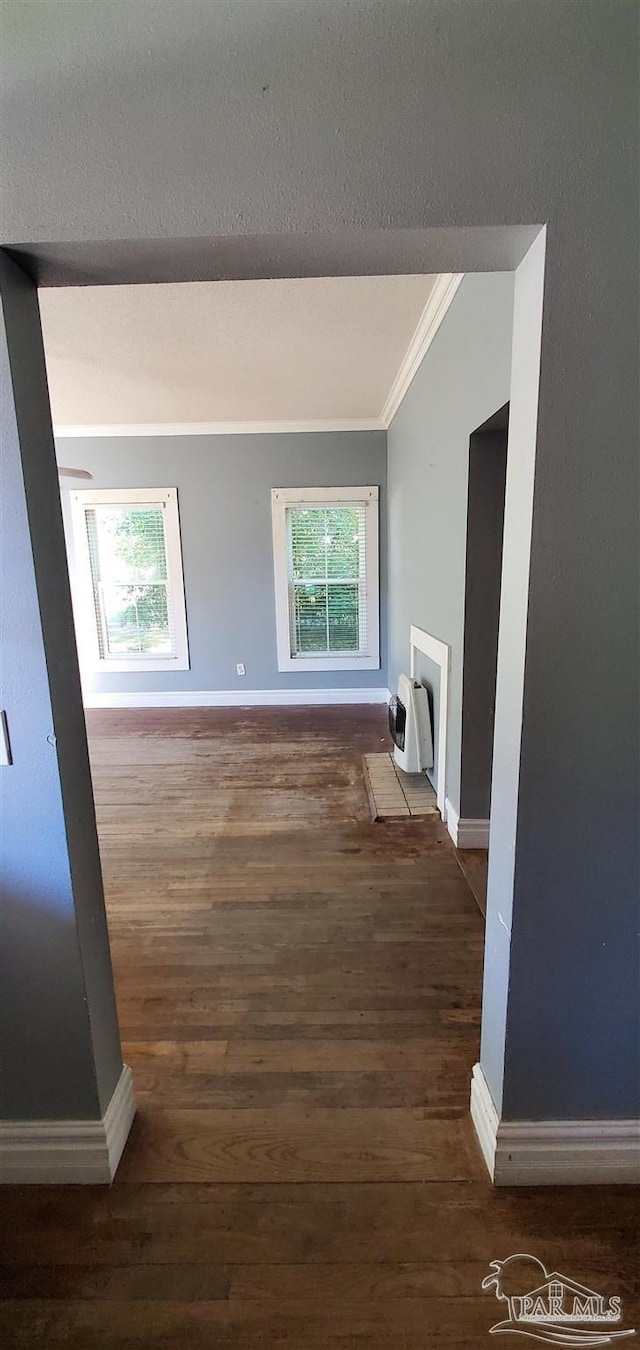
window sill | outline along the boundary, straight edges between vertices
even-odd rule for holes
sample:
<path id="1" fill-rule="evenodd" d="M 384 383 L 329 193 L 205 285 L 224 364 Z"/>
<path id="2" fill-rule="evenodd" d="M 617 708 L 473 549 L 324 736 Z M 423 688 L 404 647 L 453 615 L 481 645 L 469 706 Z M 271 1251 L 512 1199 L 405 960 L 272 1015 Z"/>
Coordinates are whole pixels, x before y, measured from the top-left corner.
<path id="1" fill-rule="evenodd" d="M 310 657 L 280 658 L 278 664 L 278 671 L 283 672 L 318 672 L 370 670 L 380 670 L 380 660 L 378 656 L 361 657 L 347 656 L 334 656 L 332 657 Z"/>
<path id="2" fill-rule="evenodd" d="M 177 659 L 159 659 L 139 660 L 130 660 L 96 661 L 89 663 L 83 663 L 84 673 L 94 675 L 103 675 L 134 672 L 180 672 L 189 670 L 190 666 L 188 661 Z"/>

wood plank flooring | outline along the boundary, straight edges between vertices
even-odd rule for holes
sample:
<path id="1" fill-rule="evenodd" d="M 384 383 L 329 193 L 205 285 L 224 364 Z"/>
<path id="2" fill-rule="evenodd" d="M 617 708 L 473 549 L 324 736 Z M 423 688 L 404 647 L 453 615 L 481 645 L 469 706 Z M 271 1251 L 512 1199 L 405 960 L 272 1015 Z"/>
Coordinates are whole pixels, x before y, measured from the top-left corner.
<path id="1" fill-rule="evenodd" d="M 623 1188 L 491 1191 L 468 1118 L 469 1079 L 478 1051 L 483 922 L 439 817 L 371 824 L 361 756 L 389 748 L 382 709 L 346 708 L 108 712 L 89 714 L 90 742 L 118 1001 L 126 1061 L 132 1066 L 140 1111 L 113 1188 L 6 1188 L 1 1195 L 2 1349 L 253 1350 L 417 1350 L 490 1346 L 489 1328 L 503 1313 L 480 1286 L 490 1261 L 523 1250 L 606 1294 L 622 1294 L 627 1326 L 637 1326 L 637 1193 Z"/>
<path id="2" fill-rule="evenodd" d="M 488 870 L 488 849 L 456 849 L 455 853 L 458 863 L 475 898 L 483 917 L 486 917 L 486 905 Z"/>

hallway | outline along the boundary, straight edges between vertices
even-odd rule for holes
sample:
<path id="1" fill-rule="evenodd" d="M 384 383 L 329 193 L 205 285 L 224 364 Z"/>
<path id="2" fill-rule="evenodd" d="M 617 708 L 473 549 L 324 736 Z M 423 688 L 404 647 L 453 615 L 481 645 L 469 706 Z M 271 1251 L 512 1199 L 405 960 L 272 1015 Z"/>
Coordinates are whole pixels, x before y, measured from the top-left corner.
<path id="1" fill-rule="evenodd" d="M 622 1295 L 626 1326 L 635 1326 L 633 1227 L 638 1195 L 629 1189 L 491 1191 L 468 1116 L 470 1072 L 478 1056 L 484 924 L 439 817 L 371 825 L 360 757 L 388 747 L 385 708 L 347 707 L 91 712 L 87 718 L 124 1057 L 133 1070 L 139 1112 L 113 1188 L 14 1188 L 3 1195 L 1 1274 L 7 1347 L 254 1349 L 271 1346 L 400 1350 L 483 1346 L 499 1313 L 495 1299 L 479 1290 L 491 1259 L 526 1250 L 607 1294 Z"/>

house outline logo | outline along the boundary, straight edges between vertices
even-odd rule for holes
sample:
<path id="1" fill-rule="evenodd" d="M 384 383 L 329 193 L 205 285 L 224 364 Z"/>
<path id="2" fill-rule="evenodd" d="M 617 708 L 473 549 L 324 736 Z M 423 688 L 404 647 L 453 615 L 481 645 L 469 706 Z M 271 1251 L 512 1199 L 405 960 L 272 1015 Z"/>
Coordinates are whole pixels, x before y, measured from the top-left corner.
<path id="1" fill-rule="evenodd" d="M 619 1297 L 608 1298 L 556 1271 L 549 1271 L 539 1259 L 527 1253 L 518 1253 L 501 1260 L 490 1261 L 490 1272 L 482 1282 L 482 1291 L 494 1288 L 497 1299 L 507 1305 L 509 1316 L 489 1329 L 491 1335 L 512 1333 L 527 1336 L 550 1344 L 568 1347 L 591 1347 L 612 1345 L 621 1339 L 636 1335 L 635 1329 L 612 1328 L 622 1320 L 622 1303 Z M 503 1286 L 506 1274 L 507 1284 L 523 1282 L 522 1292 L 507 1294 Z"/>

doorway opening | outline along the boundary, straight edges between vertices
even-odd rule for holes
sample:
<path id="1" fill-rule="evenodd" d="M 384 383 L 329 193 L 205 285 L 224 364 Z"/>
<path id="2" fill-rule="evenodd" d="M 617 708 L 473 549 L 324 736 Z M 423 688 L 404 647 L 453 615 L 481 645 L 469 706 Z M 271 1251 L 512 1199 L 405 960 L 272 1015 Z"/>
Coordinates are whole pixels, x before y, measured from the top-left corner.
<path id="1" fill-rule="evenodd" d="M 199 1108 L 203 1112 L 198 1121 L 204 1136 L 224 1125 L 224 1120 L 212 1120 L 211 1111 L 247 1109 L 250 1100 L 254 1104 L 257 1084 L 238 1081 L 232 1068 L 241 1064 L 242 1056 L 250 1054 L 257 1039 L 275 1038 L 266 1028 L 297 1028 L 297 1038 L 302 1039 L 301 1028 L 314 1025 L 326 1041 L 342 1041 L 346 1031 L 350 1039 L 359 1039 L 348 1028 L 363 1026 L 362 1017 L 369 1012 L 371 1028 L 401 1026 L 403 1042 L 410 1024 L 421 1032 L 417 1040 L 424 1040 L 425 1028 L 442 1025 L 452 1029 L 451 1040 L 458 1040 L 459 1016 L 448 1016 L 460 1008 L 474 1015 L 463 1020 L 465 1045 L 456 1045 L 455 1082 L 451 1076 L 454 1063 L 451 1044 L 442 1043 L 441 1050 L 445 1054 L 448 1090 L 452 1088 L 455 1098 L 447 1107 L 463 1122 L 468 1114 L 469 1056 L 477 1053 L 476 1033 L 472 1029 L 479 1026 L 480 1008 L 470 1003 L 476 996 L 482 957 L 482 940 L 479 932 L 472 944 L 473 973 L 465 962 L 470 950 L 466 942 L 462 944 L 465 961 L 460 965 L 465 987 L 453 990 L 449 984 L 442 990 L 446 1006 L 434 1009 L 432 992 L 428 988 L 429 976 L 424 959 L 430 954 L 435 958 L 440 952 L 434 933 L 424 933 L 420 942 L 410 927 L 418 913 L 421 922 L 438 924 L 438 910 L 419 904 L 424 899 L 425 867 L 411 841 L 390 860 L 387 873 L 381 875 L 378 834 L 369 860 L 375 865 L 375 877 L 367 874 L 363 859 L 363 840 L 359 835 L 360 821 L 346 820 L 345 833 L 337 840 L 335 830 L 327 830 L 327 821 L 331 818 L 322 801 L 314 803 L 313 823 L 317 826 L 317 842 L 321 851 L 314 859 L 309 850 L 309 819 L 300 820 L 300 782 L 308 783 L 315 773 L 315 781 L 321 787 L 326 782 L 326 736 L 313 733 L 313 741 L 321 753 L 315 769 L 308 762 L 309 729 L 303 729 L 305 752 L 294 767 L 295 782 L 278 786 L 277 800 L 266 803 L 262 815 L 251 808 L 242 816 L 229 809 L 229 799 L 221 802 L 225 823 L 229 827 L 225 844 L 231 864 L 239 870 L 231 878 L 228 872 L 222 878 L 223 889 L 215 901 L 220 911 L 212 909 L 213 899 L 207 892 L 209 885 L 219 890 L 220 868 L 218 855 L 212 867 L 214 847 L 217 845 L 219 818 L 212 821 L 210 792 L 196 793 L 180 819 L 175 808 L 176 800 L 183 801 L 187 779 L 194 785 L 193 762 L 201 767 L 201 728 L 195 727 L 194 734 L 157 736 L 158 724 L 168 715 L 162 710 L 172 708 L 185 728 L 189 720 L 189 708 L 204 707 L 203 720 L 212 722 L 222 716 L 215 707 L 247 709 L 247 694 L 237 689 L 222 689 L 224 699 L 211 700 L 211 689 L 197 684 L 194 670 L 190 672 L 191 688 L 176 690 L 169 686 L 167 672 L 159 671 L 157 684 L 162 679 L 162 688 L 140 690 L 140 671 L 132 671 L 129 688 L 124 691 L 102 689 L 93 692 L 93 710 L 106 715 L 111 710 L 133 724 L 140 709 L 150 734 L 146 738 L 149 758 L 154 757 L 157 772 L 153 787 L 154 802 L 140 800 L 141 734 L 133 727 L 130 736 L 122 726 L 122 736 L 115 734 L 115 718 L 111 721 L 110 733 L 103 738 L 105 772 L 101 788 L 96 795 L 99 814 L 102 813 L 104 839 L 109 835 L 112 849 L 111 914 L 115 913 L 114 904 L 124 900 L 120 933 L 114 931 L 113 954 L 116 968 L 133 929 L 122 884 L 141 906 L 136 931 L 141 939 L 136 959 L 130 966 L 121 985 L 121 1027 L 128 1047 L 136 1048 L 140 1063 L 147 1058 L 149 1043 L 157 1047 L 145 1088 L 162 1115 L 163 1104 L 160 1101 L 163 1084 L 169 1097 L 175 1086 L 171 1079 L 175 1068 L 179 1078 L 180 1108 L 195 1109 L 193 1100 L 181 1095 L 198 1094 L 203 1087 L 207 1099 L 199 1098 Z M 544 267 L 544 236 L 529 262 L 529 255 L 519 265 L 516 284 L 513 350 L 517 353 L 524 337 L 536 356 L 538 347 L 542 281 Z M 114 479 L 131 459 L 130 426 L 125 436 L 126 422 L 118 426 L 119 446 L 117 435 L 104 435 L 104 425 L 99 435 L 94 427 L 93 450 L 105 454 L 104 483 L 98 484 L 98 464 L 88 465 L 89 445 L 80 445 L 76 426 L 73 458 L 68 457 L 69 445 L 63 446 L 62 465 L 76 465 L 82 469 L 82 478 L 91 472 L 95 491 L 124 491 L 122 483 L 115 489 Z M 406 1085 L 386 1081 L 364 1083 L 360 1078 L 346 1086 L 333 1081 L 322 1085 L 323 1093 L 318 1094 L 318 1109 L 344 1108 L 349 1089 L 355 1094 L 353 1110 L 414 1109 L 407 1101 Z M 523 361 L 514 367 L 512 380 L 513 434 L 517 453 L 528 453 L 527 466 L 536 452 L 531 412 L 535 412 L 534 386 L 537 388 L 537 366 L 530 359 L 529 346 L 523 355 Z M 200 442 L 192 440 L 187 449 L 182 445 L 179 463 L 193 473 L 194 465 L 199 468 L 195 503 L 202 510 L 209 499 L 204 491 L 204 473 L 214 468 L 216 497 L 220 499 L 220 462 L 225 449 L 230 471 L 237 475 L 238 460 L 248 433 L 233 436 L 233 443 L 225 445 L 226 433 L 218 426 L 215 458 L 205 454 L 198 456 L 197 446 L 206 450 L 202 425 L 199 427 Z M 225 1078 L 223 1083 L 211 1083 L 208 1068 L 206 1073 L 199 1072 L 197 1057 L 192 1059 L 194 1073 L 184 1078 L 181 1067 L 189 1061 L 184 1058 L 184 1037 L 193 1038 L 193 1056 L 205 1035 L 208 1044 L 227 1047 L 231 1039 L 242 1042 L 242 1046 L 227 1058 L 226 1048 L 221 1074 L 212 1076 Z M 310 1090 L 308 1082 L 278 1085 L 264 1073 L 262 1059 L 255 1073 L 261 1073 L 262 1089 L 269 1091 L 274 1108 L 304 1105 Z M 313 891 L 309 896 L 308 913 L 294 935 L 298 948 L 294 970 L 283 969 L 282 933 L 289 943 L 293 931 L 287 922 L 297 905 L 297 893 L 305 882 Z M 149 437 L 158 431 L 155 423 L 151 434 L 146 426 L 146 445 L 153 450 L 146 467 L 158 474 L 162 471 L 161 486 L 176 486 L 175 476 L 167 477 L 168 432 L 160 433 L 158 445 L 150 446 Z M 505 559 L 518 552 L 527 531 L 522 529 L 523 506 L 527 507 L 532 474 L 522 484 L 519 498 L 514 493 L 514 514 L 518 517 L 517 541 L 512 530 L 505 542 Z M 333 440 L 323 456 L 317 443 L 309 441 L 318 471 L 322 468 L 322 487 L 327 483 L 327 466 L 332 455 L 342 463 L 341 476 L 349 470 L 347 482 L 352 485 L 353 479 L 353 460 L 346 461 Z M 420 535 L 425 523 L 420 512 L 413 509 L 419 499 L 418 492 L 405 492 L 405 530 L 395 531 L 395 539 L 405 543 L 412 529 Z M 244 541 L 266 540 L 269 548 L 269 534 L 263 530 L 262 535 L 248 526 L 248 507 L 256 495 L 256 465 L 251 474 L 243 474 L 241 481 L 251 489 L 245 492 L 244 532 L 237 537 Z M 502 778 L 496 762 L 496 786 L 501 790 L 503 801 L 516 803 L 514 785 L 517 763 L 503 754 Z M 243 774 L 260 786 L 257 766 L 273 778 L 273 754 L 271 750 L 265 754 L 263 738 L 256 736 L 251 773 Z M 355 918 L 363 921 L 364 936 L 362 941 L 354 930 L 353 912 L 338 916 L 344 919 L 343 930 L 335 923 L 335 895 L 350 896 L 352 906 L 361 904 Z M 503 831 L 494 830 L 493 851 L 509 858 L 513 855 L 511 844 L 516 825 L 515 813 Z M 263 904 L 269 911 L 256 907 L 255 896 L 241 895 L 255 903 L 240 907 L 235 901 L 246 880 L 259 882 L 265 890 Z M 113 814 L 125 806 L 129 829 L 134 805 L 138 811 L 137 834 L 140 851 L 132 850 L 130 838 L 123 841 L 122 821 Z M 121 784 L 109 781 L 109 773 L 129 754 L 130 798 L 123 804 Z M 204 988 L 200 982 L 202 974 L 202 933 L 211 923 L 212 940 L 208 949 L 212 959 L 211 978 Z M 373 428 L 370 424 L 359 427 L 353 455 L 361 444 L 363 431 L 384 436 L 393 415 L 384 407 Z M 506 734 L 498 737 L 497 746 L 515 746 L 515 740 L 510 736 L 512 701 L 503 709 L 499 703 L 498 722 Z M 326 941 L 318 942 L 317 917 L 327 917 L 339 954 L 325 952 Z M 190 876 L 184 877 L 178 847 L 169 833 L 183 828 L 186 815 L 186 850 Z M 150 818 L 149 805 L 155 813 L 157 782 L 167 794 L 165 822 L 158 828 L 158 819 Z M 229 933 L 229 970 L 220 971 L 220 924 L 226 922 Z M 239 950 L 247 953 L 249 968 L 245 985 L 238 999 L 236 957 Z M 416 368 L 418 346 L 406 355 L 412 358 L 403 364 L 403 379 L 396 382 L 404 394 Z M 43 272 L 39 263 L 33 273 L 46 287 L 56 282 L 63 287 L 69 276 L 57 269 L 54 273 Z M 292 857 L 291 885 L 297 889 L 293 898 L 283 885 L 282 862 L 289 842 Z M 261 856 L 258 866 L 246 866 L 247 835 L 254 831 Z M 525 606 L 519 573 L 518 586 L 512 588 L 512 623 L 515 615 L 525 617 Z M 400 890 L 407 903 L 407 923 L 402 922 L 395 905 L 386 904 L 393 887 L 394 898 Z M 268 825 L 274 842 L 273 872 L 263 858 L 263 840 Z M 195 905 L 192 912 L 182 917 L 177 934 L 173 920 L 177 903 L 187 898 Z M 476 418 L 484 414 L 486 403 L 476 415 L 465 421 L 460 441 L 461 464 L 465 458 L 465 443 Z M 195 535 L 191 528 L 187 529 L 187 516 L 181 512 L 186 564 L 187 549 L 193 557 Z M 147 876 L 150 855 L 157 870 L 147 894 L 140 894 L 139 876 Z M 437 821 L 433 852 L 434 883 L 442 855 L 438 854 L 438 846 L 444 842 Z M 381 1154 L 371 1145 L 372 1165 L 380 1176 L 387 1135 L 381 1140 Z M 136 1160 L 128 1162 L 144 1170 L 145 1125 L 139 1137 L 140 1151 L 136 1152 Z M 264 941 L 264 935 L 259 933 L 259 920 L 272 920 L 274 943 Z M 420 1098 L 413 1105 L 420 1110 L 425 1110 L 424 1081 L 416 1081 L 413 1085 Z M 238 766 L 237 737 L 227 749 L 226 763 Z M 195 606 L 187 585 L 187 609 L 191 608 L 191 631 L 188 632 L 193 648 Z M 340 692 L 344 695 L 344 702 L 353 702 L 356 685 L 339 684 Z M 535 293 L 540 302 L 531 312 L 526 284 L 539 286 Z M 177 958 L 174 964 L 181 969 L 166 971 L 173 961 L 164 959 L 175 938 Z M 252 947 L 251 934 L 241 934 L 242 919 L 255 921 Z M 368 1072 L 366 1055 L 357 1067 L 347 1069 L 350 1076 Z M 330 888 L 318 907 L 318 877 Z M 184 739 L 191 743 L 184 749 L 185 759 L 176 754 L 176 740 Z M 462 560 L 465 520 L 463 510 L 459 513 L 462 525 L 458 557 Z M 228 570 L 209 568 L 208 575 L 220 580 L 228 574 Z M 387 1050 L 380 1050 L 379 1062 L 385 1066 L 380 1071 L 385 1076 L 388 1070 Z M 61 589 L 68 618 L 71 618 L 65 577 Z M 298 438 L 285 436 L 286 447 L 300 451 Z M 142 990 L 140 978 L 143 959 L 150 982 Z M 228 648 L 227 669 L 231 655 L 247 656 L 245 649 Z M 209 825 L 215 838 L 203 839 L 202 819 Z M 342 1074 L 341 1053 L 336 1052 L 335 1065 L 331 1072 Z M 238 678 L 245 675 L 245 659 L 234 664 Z M 404 261 L 402 275 L 415 275 L 416 267 Z M 213 780 L 206 786 L 212 790 L 220 786 L 217 764 Z M 423 461 L 420 441 L 417 454 L 408 461 L 412 470 L 415 461 Z M 347 1139 L 345 1144 L 349 1157 L 345 1154 L 345 1177 L 352 1163 Z M 193 941 L 194 947 L 186 961 L 183 941 Z M 357 733 L 358 764 L 364 749 L 360 732 Z M 205 594 L 205 615 L 212 607 L 210 589 Z M 260 958 L 264 955 L 265 970 L 256 970 L 256 952 Z M 415 894 L 407 873 L 415 864 Z M 100 584 L 105 580 L 100 569 L 92 574 L 94 582 Z M 458 485 L 463 503 L 466 484 L 458 474 Z M 299 461 L 294 466 L 296 486 L 301 486 Z M 330 779 L 331 801 L 335 802 L 335 774 Z M 151 482 L 148 471 L 139 476 L 147 489 Z M 345 1003 L 341 1009 L 336 1007 L 337 994 L 343 992 Z M 407 624 L 399 613 L 398 622 L 406 639 Z M 110 625 L 113 630 L 127 626 L 119 618 Z M 371 914 L 372 893 L 381 914 Z M 46 445 L 35 445 L 44 464 Z M 226 785 L 228 795 L 235 797 L 237 784 Z M 295 857 L 295 842 L 290 837 L 296 833 L 301 852 Z M 305 698 L 318 693 L 317 687 L 304 689 Z M 248 719 L 244 711 L 236 716 L 246 728 Z M 110 968 L 106 970 L 105 987 L 111 989 Z M 463 587 L 456 587 L 460 614 Z M 515 256 L 500 262 L 503 269 L 516 260 Z M 398 1070 L 404 1072 L 407 1061 L 398 1058 Z M 399 959 L 389 962 L 388 951 L 392 948 Z M 359 1125 L 356 1132 L 360 1153 L 362 1132 Z M 260 613 L 269 614 L 271 603 L 262 606 Z M 145 1174 L 152 1181 L 155 1162 Z M 156 584 L 157 578 L 142 579 L 146 585 Z M 407 1120 L 410 1144 L 413 1120 Z M 269 651 L 266 642 L 259 643 L 262 653 Z M 359 1052 L 356 1050 L 349 1064 L 357 1063 Z M 128 881 L 123 871 L 133 863 Z M 171 981 L 183 982 L 177 993 Z M 395 1167 L 396 1145 L 389 1165 Z M 489 407 L 499 401 L 500 395 L 488 401 Z M 183 1179 L 196 1179 L 197 1169 Z M 457 249 L 457 239 L 451 240 L 452 253 Z M 208 538 L 213 535 L 207 513 Z M 331 1032 L 331 1026 L 340 1027 L 340 1035 Z M 293 1055 L 296 1048 L 288 1045 L 284 1049 Z M 97 285 L 103 284 L 100 273 L 95 275 Z M 174 871 L 169 870 L 167 855 L 170 855 Z M 310 1062 L 300 1072 L 309 1075 Z M 348 869 L 348 876 L 341 877 L 342 866 Z M 104 618 L 108 617 L 105 606 L 99 611 Z M 436 1111 L 442 1111 L 442 1099 L 439 1098 Z M 425 334 L 429 339 L 433 336 L 433 326 Z M 128 587 L 134 583 L 130 577 L 124 578 Z M 434 989 L 440 972 L 434 971 Z M 439 1081 L 430 1069 L 430 1081 Z M 270 574 L 270 567 L 261 569 L 265 576 Z M 444 1136 L 448 1141 L 452 1136 L 449 1128 Z M 245 1179 L 258 1179 L 255 1171 Z M 175 1107 L 174 1103 L 165 1101 L 167 1109 Z M 371 258 L 368 258 L 369 273 L 373 269 Z M 119 742 L 130 740 L 128 749 Z M 488 947 L 489 967 L 493 952 Z M 286 1121 L 279 1133 L 284 1138 Z M 310 1155 L 317 1156 L 312 1142 Z M 247 548 L 245 546 L 242 560 L 246 562 Z M 259 711 L 265 719 L 269 709 Z M 267 499 L 265 492 L 259 498 L 264 503 Z M 151 282 L 153 276 L 145 275 L 144 280 Z M 366 1102 L 367 1091 L 374 1099 Z M 62 542 L 61 531 L 57 525 L 59 541 Z M 380 691 L 386 703 L 386 689 Z M 50 456 L 49 470 L 53 467 L 53 457 Z M 23 454 L 32 449 L 30 441 Z M 173 422 L 172 436 L 178 433 Z M 247 612 L 236 606 L 239 615 Z M 459 1126 L 462 1140 L 465 1127 Z M 346 430 L 343 420 L 338 430 Z M 273 435 L 273 423 L 269 424 L 269 432 Z M 245 623 L 243 633 L 252 627 Z M 164 1067 L 169 1066 L 169 1074 L 165 1076 Z M 120 577 L 113 584 L 124 584 Z M 316 1019 L 319 1013 L 323 1016 L 319 1024 Z M 277 876 L 277 886 L 273 887 L 273 878 Z M 370 477 L 358 481 L 370 483 Z M 178 703 L 176 693 L 184 697 Z M 367 963 L 363 961 L 363 952 L 367 954 Z M 517 298 L 521 295 L 523 303 L 520 306 Z M 108 945 L 103 946 L 108 959 Z M 44 438 L 50 437 L 48 426 Z M 319 1104 L 324 1092 L 324 1105 Z M 223 600 L 229 596 L 221 591 Z M 296 1130 L 299 1123 L 291 1121 Z M 31 425 L 26 428 L 31 437 Z"/>
<path id="2" fill-rule="evenodd" d="M 463 660 L 461 783 L 460 815 L 466 836 L 465 865 L 474 894 L 484 914 L 486 908 L 486 867 L 489 833 L 503 546 L 509 410 L 508 402 L 471 434 L 469 445 L 469 462 Z M 472 859 L 471 852 L 481 855 Z"/>

